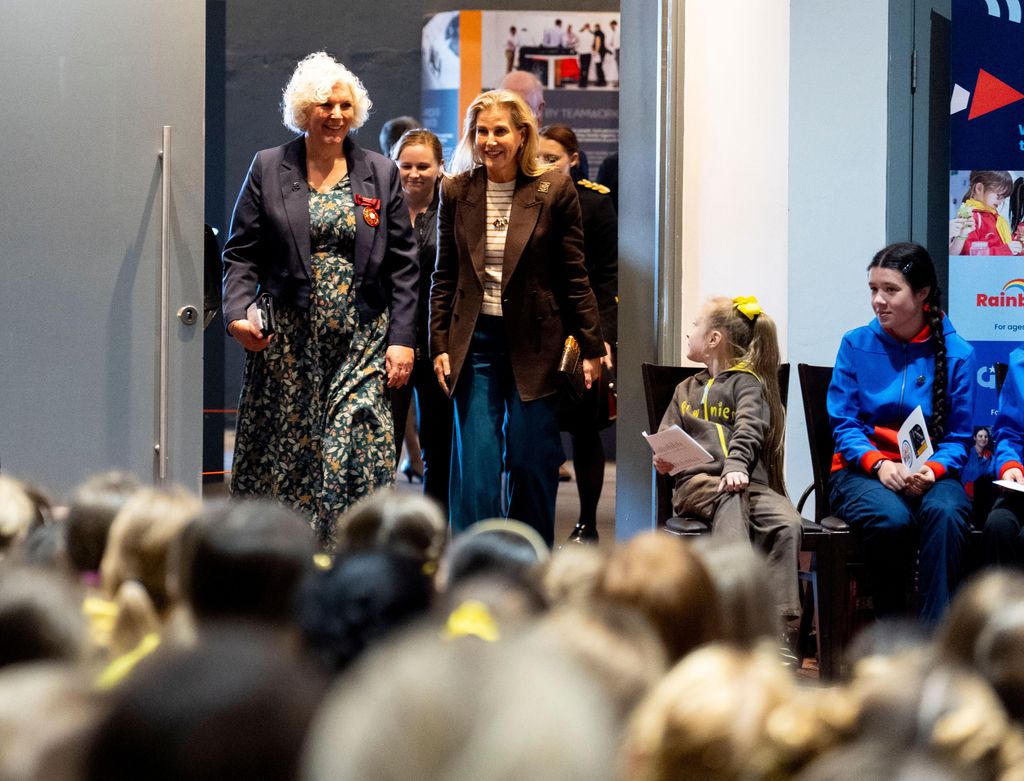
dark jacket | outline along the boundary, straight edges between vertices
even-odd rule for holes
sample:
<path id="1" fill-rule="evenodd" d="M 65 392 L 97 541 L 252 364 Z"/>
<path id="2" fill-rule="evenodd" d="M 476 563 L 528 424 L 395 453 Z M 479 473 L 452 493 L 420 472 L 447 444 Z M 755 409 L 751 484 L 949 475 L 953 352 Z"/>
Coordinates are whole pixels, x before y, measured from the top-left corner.
<path id="1" fill-rule="evenodd" d="M 417 322 L 417 339 L 416 344 L 419 358 L 429 359 L 429 306 L 431 282 L 431 276 L 435 267 L 437 250 L 437 226 L 438 198 L 436 194 L 428 208 L 416 217 L 414 228 L 418 249 L 420 276 Z"/>
<path id="2" fill-rule="evenodd" d="M 557 366 L 567 332 L 577 335 L 585 357 L 598 358 L 605 354 L 596 300 L 588 281 L 583 252 L 583 234 L 578 197 L 571 179 L 551 170 L 537 177 L 518 175 L 506 239 L 501 293 L 503 317 L 511 364 L 519 394 L 525 402 L 552 394 L 558 389 Z M 438 254 L 431 292 L 430 319 L 431 358 L 447 351 L 451 368 L 450 389 L 454 389 L 466 358 L 483 299 L 486 198 L 486 171 L 482 167 L 442 180 L 438 222 Z"/>
<path id="3" fill-rule="evenodd" d="M 606 188 L 583 179 L 575 184 L 580 203 L 584 236 L 585 263 L 591 287 L 596 297 L 604 340 L 613 346 L 617 341 L 617 214 Z"/>
<path id="4" fill-rule="evenodd" d="M 277 302 L 304 309 L 310 306 L 311 282 L 311 247 L 305 139 L 300 137 L 284 145 L 256 153 L 234 208 L 230 233 L 223 252 L 224 324 L 246 317 L 245 310 L 255 297 L 258 289 L 269 291 Z M 400 185 L 398 169 L 389 158 L 363 149 L 346 137 L 344 144 L 353 196 L 357 198 L 354 272 L 355 304 L 361 318 L 371 320 L 390 307 L 389 343 L 415 347 L 418 266 L 415 242 Z M 378 224 L 374 227 L 366 218 L 358 199 L 379 199 Z"/>

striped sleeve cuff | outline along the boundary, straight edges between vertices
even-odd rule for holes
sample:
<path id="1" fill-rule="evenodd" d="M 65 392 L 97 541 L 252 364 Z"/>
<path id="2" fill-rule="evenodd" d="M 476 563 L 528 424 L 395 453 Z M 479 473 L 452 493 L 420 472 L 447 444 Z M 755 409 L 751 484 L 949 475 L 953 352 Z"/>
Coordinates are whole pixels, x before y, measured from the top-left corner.
<path id="1" fill-rule="evenodd" d="M 880 461 L 887 460 L 883 453 L 876 450 L 872 450 L 865 453 L 860 457 L 859 462 L 860 467 L 864 473 L 871 474 L 871 471 L 875 464 Z"/>
<path id="2" fill-rule="evenodd" d="M 1020 469 L 1024 472 L 1024 466 L 1020 462 L 1014 461 L 1010 461 L 1005 463 L 1000 467 L 999 472 L 999 476 L 1001 480 L 1007 471 L 1014 468 Z"/>

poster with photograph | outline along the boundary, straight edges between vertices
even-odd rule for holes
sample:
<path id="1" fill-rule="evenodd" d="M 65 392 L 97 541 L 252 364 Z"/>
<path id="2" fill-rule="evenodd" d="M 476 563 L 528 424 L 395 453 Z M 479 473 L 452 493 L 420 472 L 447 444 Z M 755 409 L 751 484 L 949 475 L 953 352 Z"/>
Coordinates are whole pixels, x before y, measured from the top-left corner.
<path id="1" fill-rule="evenodd" d="M 481 91 L 497 88 L 510 70 L 526 70 L 536 75 L 544 89 L 544 105 L 539 120 L 542 124 L 565 123 L 574 129 L 587 163 L 582 175 L 594 178 L 605 157 L 617 152 L 620 18 L 619 13 L 511 11 L 452 11 L 429 16 L 424 24 L 423 42 L 424 56 L 423 101 L 426 126 L 439 134 L 447 158 L 455 148 L 466 108 Z"/>
<path id="2" fill-rule="evenodd" d="M 1020 42 L 1024 32 L 1018 3 L 982 3 L 971 0 L 953 0 L 951 55 L 949 224 L 949 315 L 959 334 L 973 343 L 978 361 L 975 424 L 991 424 L 998 409 L 994 364 L 1007 361 L 1010 351 L 1024 340 L 1024 60 L 1020 56 Z"/>

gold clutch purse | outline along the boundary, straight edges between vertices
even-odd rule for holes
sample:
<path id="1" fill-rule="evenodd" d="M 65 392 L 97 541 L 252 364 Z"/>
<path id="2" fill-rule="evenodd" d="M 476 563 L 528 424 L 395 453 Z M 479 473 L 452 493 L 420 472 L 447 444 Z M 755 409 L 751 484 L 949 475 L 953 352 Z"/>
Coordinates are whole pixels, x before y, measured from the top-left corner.
<path id="1" fill-rule="evenodd" d="M 562 380 L 562 384 L 570 398 L 574 401 L 582 400 L 585 390 L 585 382 L 583 368 L 583 360 L 580 346 L 576 338 L 570 334 L 565 340 L 559 362 L 558 371 Z"/>

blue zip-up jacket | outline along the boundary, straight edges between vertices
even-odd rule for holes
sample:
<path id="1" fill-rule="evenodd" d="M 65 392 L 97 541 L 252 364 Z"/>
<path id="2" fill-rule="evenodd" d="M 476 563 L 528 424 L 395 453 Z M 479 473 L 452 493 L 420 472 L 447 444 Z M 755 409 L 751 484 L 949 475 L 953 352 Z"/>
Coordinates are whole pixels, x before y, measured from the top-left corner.
<path id="1" fill-rule="evenodd" d="M 1024 470 L 1024 399 L 1022 399 L 1022 382 L 1024 382 L 1024 347 L 1019 347 L 1010 354 L 1008 365 L 1008 372 L 999 396 L 999 411 L 995 423 L 995 431 L 996 447 L 995 452 L 996 472 L 1001 478 L 1008 469 L 1015 467 Z"/>
<path id="2" fill-rule="evenodd" d="M 920 404 L 926 420 L 931 420 L 934 358 L 927 327 L 910 342 L 904 342 L 887 333 L 875 318 L 869 325 L 857 328 L 844 335 L 837 356 L 827 399 L 827 404 L 836 447 L 833 471 L 855 464 L 868 473 L 876 462 L 883 459 L 900 461 L 896 434 L 908 415 Z M 976 373 L 974 348 L 958 335 L 947 316 L 943 321 L 948 369 L 946 433 L 940 441 L 933 440 L 935 452 L 928 464 L 938 478 L 964 464 L 971 441 Z"/>

